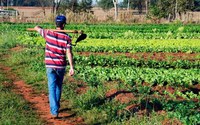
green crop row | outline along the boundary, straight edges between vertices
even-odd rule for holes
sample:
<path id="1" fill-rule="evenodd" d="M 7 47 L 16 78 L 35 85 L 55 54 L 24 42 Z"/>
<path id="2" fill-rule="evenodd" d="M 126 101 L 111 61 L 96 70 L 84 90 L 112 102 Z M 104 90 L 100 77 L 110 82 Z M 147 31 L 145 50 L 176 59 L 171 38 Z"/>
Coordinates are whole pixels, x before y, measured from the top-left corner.
<path id="1" fill-rule="evenodd" d="M 106 67 L 119 67 L 123 66 L 128 67 L 126 66 L 136 67 L 140 67 L 157 68 L 167 68 L 165 69 L 174 68 L 172 69 L 181 68 L 183 69 L 198 68 L 196 69 L 200 68 L 200 62 L 199 60 L 195 61 L 181 60 L 173 61 L 169 59 L 169 60 L 162 61 L 158 61 L 150 59 L 147 60 L 143 59 L 139 59 L 126 58 L 122 56 L 115 57 L 107 56 L 96 56 L 98 55 L 83 56 L 75 55 L 74 58 L 76 64 L 81 65 L 99 66 Z"/>
<path id="2" fill-rule="evenodd" d="M 174 39 L 166 40 L 150 40 L 138 39 L 140 40 L 132 39 L 91 39 L 87 38 L 87 39 L 79 43 L 78 43 L 76 47 L 74 47 L 74 51 L 79 52 L 86 52 L 84 51 L 91 52 L 129 52 L 133 53 L 138 52 L 175 52 L 173 53 L 180 52 L 191 53 L 195 52 L 200 52 L 200 43 L 198 39 L 182 39 L 178 40 Z M 41 36 L 32 34 L 33 33 L 24 33 L 23 35 L 19 35 L 17 39 L 19 44 L 33 45 L 37 46 L 41 46 L 45 44 L 45 41 Z M 77 39 L 73 39 L 73 43 L 75 40 Z"/>
<path id="3" fill-rule="evenodd" d="M 92 32 L 90 33 L 89 31 L 88 36 L 89 38 L 100 39 L 114 39 L 118 38 L 131 39 L 200 39 L 200 33 L 174 33 L 170 31 L 169 31 L 166 33 L 148 33 L 134 32 L 130 30 L 124 32 L 123 33 L 113 32 Z"/>
<path id="4" fill-rule="evenodd" d="M 121 39 L 103 39 L 105 40 L 97 39 L 86 39 L 85 41 L 81 42 L 75 47 L 75 51 L 80 52 L 86 51 L 91 52 L 129 52 L 133 53 L 138 52 L 185 52 L 187 53 L 200 52 L 200 43 L 198 39 L 192 39 L 177 40 L 173 39 L 169 40 L 135 40 L 131 39 L 127 40 Z"/>
<path id="5" fill-rule="evenodd" d="M 165 84 L 176 86 L 185 86 L 187 87 L 196 84 L 200 83 L 200 70 L 198 69 L 159 69 L 145 68 L 125 67 L 117 67 L 111 68 L 105 67 L 101 67 L 81 66 L 76 66 L 77 73 L 83 80 L 89 84 L 93 85 L 97 85 L 101 83 L 101 82 L 110 81 L 114 81 L 119 80 L 125 83 L 125 84 L 129 84 L 133 85 L 136 84 L 140 84 L 144 82 L 148 83 L 152 85 L 156 84 L 163 85 L 167 85 Z"/>
<path id="6" fill-rule="evenodd" d="M 200 26 L 197 24 L 179 25 L 181 24 L 131 24 L 133 25 L 127 24 L 97 24 L 99 25 L 93 24 L 67 24 L 65 29 L 85 30 L 83 31 L 90 32 L 108 32 L 106 33 L 113 32 L 117 32 L 122 33 L 126 31 L 130 30 L 134 32 L 147 33 L 157 32 L 158 33 L 166 33 L 170 31 L 174 33 L 176 32 L 193 33 L 200 33 Z M 51 23 L 36 24 L 34 23 L 1 23 L 1 25 L 0 30 L 4 28 L 4 29 L 9 27 L 9 29 L 15 29 L 23 31 L 27 30 L 25 29 L 27 28 L 32 28 L 37 25 L 40 25 L 45 28 L 55 28 L 55 24 Z"/>
<path id="7" fill-rule="evenodd" d="M 146 25 L 145 24 L 141 25 L 103 25 L 96 25 L 78 24 L 80 25 L 74 24 L 70 24 L 66 26 L 66 29 L 75 30 L 83 30 L 88 36 L 88 38 L 103 39 L 114 39 L 118 38 L 131 39 L 199 39 L 200 37 L 200 29 L 199 25 L 154 25 L 150 24 Z M 15 30 L 22 33 L 28 28 L 32 28 L 36 25 L 40 25 L 44 28 L 50 29 L 54 29 L 56 25 L 52 24 L 16 24 L 13 23 L 9 24 L 3 24 L 0 28 L 0 30 L 4 31 L 9 30 Z"/>

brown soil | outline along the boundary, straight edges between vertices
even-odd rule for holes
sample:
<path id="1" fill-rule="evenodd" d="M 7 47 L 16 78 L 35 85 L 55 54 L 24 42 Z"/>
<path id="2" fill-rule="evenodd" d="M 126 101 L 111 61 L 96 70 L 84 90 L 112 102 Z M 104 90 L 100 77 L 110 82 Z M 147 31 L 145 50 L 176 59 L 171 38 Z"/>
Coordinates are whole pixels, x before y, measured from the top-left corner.
<path id="1" fill-rule="evenodd" d="M 82 81 L 75 80 L 73 77 L 65 76 L 64 82 L 65 84 L 65 80 L 66 78 L 68 82 L 74 84 L 78 85 L 77 86 L 77 88 L 75 90 L 76 93 L 79 94 L 83 94 L 87 92 L 88 88 L 87 83 L 86 83 Z"/>
<path id="2" fill-rule="evenodd" d="M 109 90 L 106 94 L 106 98 L 113 98 L 121 103 L 125 103 L 126 104 L 135 99 L 135 98 L 132 92 L 127 91 L 123 90 L 120 90 L 113 89 Z"/>
<path id="3" fill-rule="evenodd" d="M 147 59 L 162 61 L 170 60 L 174 61 L 179 60 L 184 60 L 195 61 L 200 60 L 199 55 L 200 57 L 200 53 L 190 53 L 192 54 L 186 53 L 180 53 L 182 52 L 176 53 L 166 53 L 162 52 L 156 53 L 157 52 L 153 53 L 146 52 L 130 53 L 107 53 L 109 52 L 105 53 L 101 53 L 85 52 L 78 52 L 79 55 L 87 56 L 92 55 L 101 55 L 118 56 L 125 56 L 129 58 L 140 59 L 149 60 Z"/>
<path id="4" fill-rule="evenodd" d="M 46 121 L 46 124 L 51 125 L 80 125 L 84 124 L 84 120 L 82 118 L 78 117 L 73 113 L 67 113 L 65 109 L 61 109 L 59 115 L 60 116 L 56 119 L 53 119 L 51 115 L 50 115 L 48 99 L 48 95 L 44 93 L 39 94 L 35 92 L 33 88 L 29 85 L 26 84 L 23 80 L 19 80 L 17 76 L 11 71 L 11 68 L 7 67 L 3 66 L 5 65 L 0 64 L 0 70 L 4 73 L 7 78 L 11 80 L 14 87 L 13 86 L 13 91 L 18 94 L 22 96 L 26 101 L 30 102 L 31 105 L 36 111 L 42 120 Z M 2 83 L 6 86 L 7 82 Z"/>
<path id="5" fill-rule="evenodd" d="M 162 125 L 182 125 L 182 124 L 179 120 L 175 119 L 165 119 L 162 123 Z"/>
<path id="6" fill-rule="evenodd" d="M 19 46 L 15 46 L 17 47 L 11 48 L 11 51 L 19 51 L 23 50 L 23 47 Z"/>
<path id="7" fill-rule="evenodd" d="M 166 90 L 168 92 L 172 94 L 174 94 L 175 90 L 175 88 L 171 86 L 165 86 L 167 87 L 163 86 L 158 86 L 160 85 L 153 87 L 152 88 L 153 91 L 157 91 L 161 94 Z"/>

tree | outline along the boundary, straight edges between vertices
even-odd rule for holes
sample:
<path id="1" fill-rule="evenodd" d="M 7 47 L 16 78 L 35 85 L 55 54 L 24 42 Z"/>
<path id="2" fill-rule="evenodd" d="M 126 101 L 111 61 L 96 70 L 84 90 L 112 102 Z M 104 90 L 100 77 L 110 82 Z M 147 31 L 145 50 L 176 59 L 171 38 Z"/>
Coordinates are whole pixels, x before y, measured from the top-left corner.
<path id="1" fill-rule="evenodd" d="M 178 16 L 178 14 L 180 18 L 181 17 L 181 13 L 183 13 L 187 11 L 187 10 L 191 10 L 193 8 L 194 4 L 194 0 L 154 0 L 152 5 L 152 3 L 151 2 L 150 11 L 148 15 L 149 17 L 152 16 L 159 18 L 168 18 L 169 22 L 171 19 L 175 20 Z"/>
<path id="2" fill-rule="evenodd" d="M 39 6 L 39 4 L 38 0 L 23 0 L 23 5 L 21 6 Z"/>
<path id="3" fill-rule="evenodd" d="M 112 8 L 113 8 L 114 5 L 115 11 L 115 20 L 117 20 L 118 16 L 118 0 L 100 0 L 98 1 L 97 2 L 98 6 L 102 8 L 104 10 L 108 10 Z"/>
<path id="4" fill-rule="evenodd" d="M 25 0 L 14 0 L 13 3 L 14 1 L 14 6 L 22 6 L 23 5 L 23 1 Z"/>
<path id="5" fill-rule="evenodd" d="M 49 1 L 45 0 L 38 0 L 39 4 L 42 8 L 44 16 L 46 15 L 45 8 L 46 6 L 50 6 L 52 3 L 52 1 L 47 0 Z"/>
<path id="6" fill-rule="evenodd" d="M 146 5 L 146 0 L 123 0 L 122 5 L 124 6 L 122 7 L 127 7 L 127 10 L 129 10 L 129 8 L 134 9 L 138 8 L 136 9 L 138 9 L 138 13 L 141 14 L 143 9 Z"/>
<path id="7" fill-rule="evenodd" d="M 81 0 L 79 4 L 80 11 L 87 12 L 89 10 L 91 10 L 92 6 L 92 0 Z"/>
<path id="8" fill-rule="evenodd" d="M 119 19 L 118 18 L 118 0 L 113 0 L 113 2 L 115 10 L 115 20 Z"/>
<path id="9" fill-rule="evenodd" d="M 14 6 L 39 6 L 39 0 L 1 0 L 1 4 L 4 6 L 10 5 L 9 6 L 11 5 Z"/>
<path id="10" fill-rule="evenodd" d="M 98 0 L 97 3 L 97 5 L 103 9 L 104 10 L 108 10 L 112 8 L 113 8 L 113 1 L 111 0 Z"/>
<path id="11" fill-rule="evenodd" d="M 60 7 L 61 0 L 51 0 L 52 4 L 53 2 L 52 7 L 52 12 L 55 16 L 58 12 L 58 8 Z"/>
<path id="12" fill-rule="evenodd" d="M 63 12 L 65 12 L 67 10 L 71 11 L 75 13 L 82 12 L 89 12 L 87 11 L 91 10 L 92 6 L 92 0 L 63 0 L 61 3 L 60 7 L 61 7 L 60 11 Z"/>
<path id="13" fill-rule="evenodd" d="M 78 12 L 79 11 L 79 7 L 78 2 L 77 0 L 65 0 L 63 1 L 61 6 L 63 7 L 61 8 L 67 9 L 73 12 Z"/>
<path id="14" fill-rule="evenodd" d="M 194 6 L 193 10 L 196 11 L 200 11 L 200 0 L 194 0 Z"/>

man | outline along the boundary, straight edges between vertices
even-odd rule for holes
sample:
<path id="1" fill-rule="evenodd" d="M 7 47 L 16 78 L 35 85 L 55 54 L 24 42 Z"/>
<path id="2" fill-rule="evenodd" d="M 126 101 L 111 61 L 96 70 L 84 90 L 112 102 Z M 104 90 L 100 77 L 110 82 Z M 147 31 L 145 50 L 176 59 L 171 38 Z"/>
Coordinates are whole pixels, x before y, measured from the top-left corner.
<path id="1" fill-rule="evenodd" d="M 71 38 L 66 34 L 62 32 L 56 32 L 44 29 L 43 30 L 40 26 L 36 26 L 34 29 L 38 31 L 41 35 L 46 40 L 45 57 L 46 70 L 48 81 L 49 99 L 50 107 L 50 111 L 53 117 L 53 118 L 57 118 L 59 113 L 60 104 L 60 100 L 62 91 L 62 84 L 65 72 L 66 64 L 66 55 L 67 53 L 68 61 L 70 66 L 69 73 L 70 76 L 74 75 L 73 59 L 71 42 Z M 56 23 L 56 29 L 61 30 L 63 30 L 65 26 L 66 22 L 66 17 L 64 16 L 57 16 L 55 21 Z"/>

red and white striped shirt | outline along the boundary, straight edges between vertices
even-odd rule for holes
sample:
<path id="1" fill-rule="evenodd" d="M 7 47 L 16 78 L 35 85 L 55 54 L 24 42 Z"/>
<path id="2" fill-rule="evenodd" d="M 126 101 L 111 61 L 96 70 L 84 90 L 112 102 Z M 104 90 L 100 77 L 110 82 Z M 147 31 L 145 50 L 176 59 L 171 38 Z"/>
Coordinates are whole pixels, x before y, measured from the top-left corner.
<path id="1" fill-rule="evenodd" d="M 67 34 L 43 29 L 39 29 L 38 32 L 44 37 L 46 41 L 45 56 L 45 61 L 46 67 L 51 68 L 57 68 L 62 69 L 66 67 L 66 49 L 71 49 L 71 39 Z"/>

